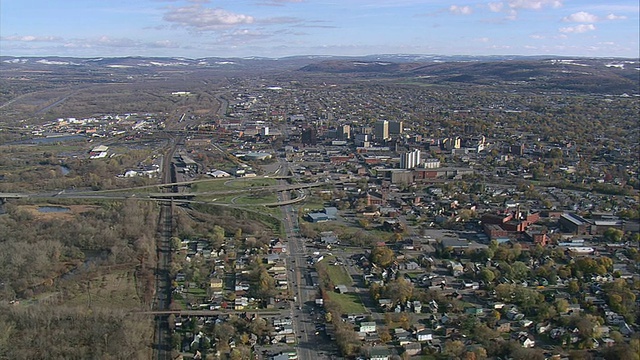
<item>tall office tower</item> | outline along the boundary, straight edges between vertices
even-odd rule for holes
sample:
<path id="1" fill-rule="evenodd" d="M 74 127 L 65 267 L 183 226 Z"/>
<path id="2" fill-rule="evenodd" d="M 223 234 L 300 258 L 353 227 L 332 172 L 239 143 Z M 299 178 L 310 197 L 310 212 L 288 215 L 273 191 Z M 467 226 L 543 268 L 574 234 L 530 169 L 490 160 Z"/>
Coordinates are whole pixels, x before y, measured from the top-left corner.
<path id="1" fill-rule="evenodd" d="M 383 141 L 389 139 L 389 122 L 386 120 L 380 120 L 382 121 L 377 121 L 374 126 L 374 135 L 377 141 Z"/>
<path id="2" fill-rule="evenodd" d="M 337 138 L 341 140 L 347 140 L 351 138 L 350 127 L 350 125 L 340 125 L 337 129 Z"/>
<path id="3" fill-rule="evenodd" d="M 420 165 L 421 159 L 421 154 L 420 150 L 417 149 L 410 152 L 402 153 L 400 159 L 400 167 L 403 169 L 412 169 Z"/>
<path id="4" fill-rule="evenodd" d="M 393 121 L 389 122 L 389 134 L 402 134 L 403 132 L 403 121 Z"/>
<path id="5" fill-rule="evenodd" d="M 317 143 L 317 137 L 316 130 L 313 128 L 307 128 L 302 131 L 302 143 L 305 145 L 316 145 Z"/>
<path id="6" fill-rule="evenodd" d="M 362 134 L 368 135 L 372 135 L 373 134 L 373 130 L 371 126 L 362 126 L 361 128 L 360 126 L 360 131 L 358 131 Z"/>
<path id="7" fill-rule="evenodd" d="M 370 135 L 364 134 L 355 134 L 355 138 L 354 141 L 357 147 L 358 146 L 365 147 L 369 147 L 370 141 Z"/>

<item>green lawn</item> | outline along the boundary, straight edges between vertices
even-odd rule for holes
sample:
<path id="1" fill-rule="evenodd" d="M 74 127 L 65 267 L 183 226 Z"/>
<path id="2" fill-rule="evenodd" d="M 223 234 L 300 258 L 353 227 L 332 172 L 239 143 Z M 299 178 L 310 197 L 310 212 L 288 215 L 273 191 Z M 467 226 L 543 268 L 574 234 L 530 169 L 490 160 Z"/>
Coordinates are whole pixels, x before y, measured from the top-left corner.
<path id="1" fill-rule="evenodd" d="M 312 196 L 307 196 L 306 198 L 300 207 L 303 212 L 312 212 L 324 209 L 325 205 L 325 202 L 317 196 L 311 195 Z"/>
<path id="2" fill-rule="evenodd" d="M 192 192 L 200 192 L 217 191 L 221 191 L 228 190 L 228 187 L 225 186 L 225 182 L 230 180 L 228 179 L 213 179 L 206 181 L 202 182 L 198 182 L 192 185 Z"/>
<path id="3" fill-rule="evenodd" d="M 189 294 L 195 296 L 206 296 L 207 293 L 206 290 L 199 288 L 187 288 L 186 292 L 184 293 Z"/>
<path id="4" fill-rule="evenodd" d="M 263 204 L 274 203 L 278 201 L 278 199 L 275 193 L 269 193 L 265 194 L 243 195 L 237 198 L 235 201 L 236 204 L 253 204 L 258 205 Z"/>
<path id="5" fill-rule="evenodd" d="M 211 195 L 201 196 L 196 196 L 196 199 L 200 201 L 206 201 L 218 203 L 223 203 L 231 204 L 232 199 L 237 197 L 240 195 L 238 194 L 209 194 Z"/>
<path id="6" fill-rule="evenodd" d="M 273 186 L 277 184 L 276 179 L 268 178 L 246 178 L 241 179 L 234 179 L 225 181 L 225 186 L 229 188 L 243 189 L 246 188 L 258 188 L 268 186 Z"/>
<path id="7" fill-rule="evenodd" d="M 337 303 L 343 314 L 360 314 L 366 312 L 365 308 L 356 294 L 342 294 L 331 291 L 327 292 L 328 296 L 331 301 Z"/>
<path id="8" fill-rule="evenodd" d="M 353 284 L 353 281 L 351 277 L 347 272 L 343 266 L 339 265 L 333 265 L 334 261 L 335 261 L 335 257 L 327 257 L 321 261 L 327 264 L 327 272 L 331 281 L 335 285 L 345 285 L 349 286 Z"/>

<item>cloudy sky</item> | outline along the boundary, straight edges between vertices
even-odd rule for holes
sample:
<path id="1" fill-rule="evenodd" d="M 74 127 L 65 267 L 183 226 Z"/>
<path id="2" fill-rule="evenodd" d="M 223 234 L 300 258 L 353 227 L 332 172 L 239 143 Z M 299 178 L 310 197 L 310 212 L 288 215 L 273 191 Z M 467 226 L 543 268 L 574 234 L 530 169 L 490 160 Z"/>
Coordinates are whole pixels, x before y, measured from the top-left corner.
<path id="1" fill-rule="evenodd" d="M 612 56 L 639 57 L 639 0 L 492 0 L 486 1 L 394 0 L 0 0 L 0 55 L 29 56 L 50 55 L 86 57 L 105 56 L 170 56 L 196 58 L 214 56 L 254 56 L 281 57 L 293 55 L 358 55 L 400 53 L 407 54 L 474 55 L 558 55 L 608 57 Z"/>

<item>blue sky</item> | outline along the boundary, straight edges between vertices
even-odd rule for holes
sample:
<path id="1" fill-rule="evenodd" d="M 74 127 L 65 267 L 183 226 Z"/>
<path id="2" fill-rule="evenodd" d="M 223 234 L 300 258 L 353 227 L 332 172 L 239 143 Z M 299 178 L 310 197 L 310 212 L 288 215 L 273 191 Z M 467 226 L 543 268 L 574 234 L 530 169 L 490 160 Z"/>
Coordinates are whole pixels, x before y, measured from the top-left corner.
<path id="1" fill-rule="evenodd" d="M 639 57 L 639 0 L 499 0 L 477 1 L 401 0 L 0 0 L 0 55 L 27 56 L 65 56 L 88 57 L 113 56 L 166 56 L 196 58 L 204 57 L 320 55 L 418 54 L 461 55 L 551 55 L 613 57 Z"/>

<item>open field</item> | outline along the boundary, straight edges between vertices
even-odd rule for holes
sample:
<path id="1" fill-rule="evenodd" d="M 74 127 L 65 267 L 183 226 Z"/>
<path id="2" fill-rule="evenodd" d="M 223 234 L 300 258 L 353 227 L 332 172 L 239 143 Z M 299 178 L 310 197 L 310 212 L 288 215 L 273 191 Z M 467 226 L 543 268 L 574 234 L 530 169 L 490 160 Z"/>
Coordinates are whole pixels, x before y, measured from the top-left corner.
<path id="1" fill-rule="evenodd" d="M 83 305 L 109 308 L 134 309 L 140 307 L 141 301 L 136 291 L 136 280 L 132 271 L 118 271 L 94 278 L 83 284 L 85 291 L 78 291 L 77 294 L 69 299 L 66 304 L 70 306 L 85 306 Z"/>
<path id="2" fill-rule="evenodd" d="M 225 183 L 230 180 L 226 179 L 210 179 L 212 180 L 203 181 L 196 183 L 192 185 L 192 192 L 199 192 L 220 191 L 229 190 Z"/>
<path id="3" fill-rule="evenodd" d="M 225 186 L 232 188 L 240 189 L 251 188 L 256 187 L 256 188 L 268 186 L 273 186 L 277 184 L 275 179 L 269 178 L 243 178 L 239 179 L 228 180 L 224 182 Z"/>
<path id="4" fill-rule="evenodd" d="M 338 304 L 343 314 L 361 314 L 366 312 L 365 308 L 358 298 L 356 294 L 342 294 L 334 292 L 329 291 L 327 294 L 330 300 Z"/>
<path id="5" fill-rule="evenodd" d="M 327 272 L 330 278 L 331 282 L 335 285 L 347 285 L 349 286 L 353 284 L 353 281 L 351 277 L 346 271 L 343 266 L 339 265 L 333 265 L 336 259 L 335 257 L 329 256 L 322 260 L 322 262 L 327 264 Z"/>
<path id="6" fill-rule="evenodd" d="M 237 204 L 260 205 L 263 204 L 274 203 L 278 201 L 277 194 L 270 192 L 265 192 L 267 193 L 249 194 L 243 195 L 236 197 L 234 203 Z"/>

